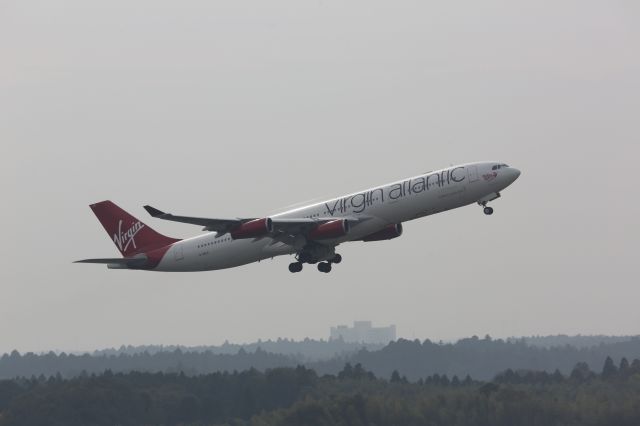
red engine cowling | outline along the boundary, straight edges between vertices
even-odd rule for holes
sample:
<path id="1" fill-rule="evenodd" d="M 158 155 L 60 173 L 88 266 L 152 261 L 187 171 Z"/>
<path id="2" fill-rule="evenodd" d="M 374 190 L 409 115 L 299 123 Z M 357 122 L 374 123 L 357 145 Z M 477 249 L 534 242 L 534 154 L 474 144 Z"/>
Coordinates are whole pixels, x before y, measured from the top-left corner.
<path id="1" fill-rule="evenodd" d="M 271 218 L 263 218 L 261 219 L 257 219 L 243 223 L 232 230 L 230 234 L 233 239 L 240 239 L 255 238 L 263 236 L 273 231 L 273 226 Z"/>
<path id="2" fill-rule="evenodd" d="M 387 226 L 379 231 L 364 237 L 362 241 L 368 242 L 373 241 L 379 241 L 392 239 L 401 236 L 403 232 L 403 228 L 401 223 L 397 224 L 392 224 Z"/>
<path id="3" fill-rule="evenodd" d="M 317 226 L 308 233 L 308 238 L 314 240 L 330 239 L 342 237 L 348 234 L 350 228 L 348 220 L 344 219 L 340 219 L 321 224 Z"/>

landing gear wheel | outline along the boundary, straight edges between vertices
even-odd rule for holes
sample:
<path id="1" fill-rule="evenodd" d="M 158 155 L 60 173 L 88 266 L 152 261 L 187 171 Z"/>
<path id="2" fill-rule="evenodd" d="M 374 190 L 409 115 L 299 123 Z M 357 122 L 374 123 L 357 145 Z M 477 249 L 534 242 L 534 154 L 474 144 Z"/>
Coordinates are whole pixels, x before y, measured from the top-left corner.
<path id="1" fill-rule="evenodd" d="M 336 254 L 330 262 L 336 264 L 338 264 L 342 262 L 342 256 L 340 254 Z"/>
<path id="2" fill-rule="evenodd" d="M 484 210 L 484 214 L 487 215 L 492 215 L 494 211 L 492 207 L 485 207 Z"/>
<path id="3" fill-rule="evenodd" d="M 331 263 L 325 262 L 321 262 L 323 263 L 319 263 L 317 267 L 319 271 L 324 273 L 328 273 L 330 272 L 332 268 Z"/>
<path id="4" fill-rule="evenodd" d="M 292 273 L 296 273 L 302 271 L 303 267 L 303 264 L 299 262 L 294 262 L 289 264 L 289 271 Z"/>

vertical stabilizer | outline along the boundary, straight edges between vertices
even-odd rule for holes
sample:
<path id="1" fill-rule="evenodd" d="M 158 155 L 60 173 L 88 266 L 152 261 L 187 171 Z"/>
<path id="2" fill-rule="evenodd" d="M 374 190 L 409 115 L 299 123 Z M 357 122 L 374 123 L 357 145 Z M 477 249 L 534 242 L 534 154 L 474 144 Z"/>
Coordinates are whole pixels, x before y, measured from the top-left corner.
<path id="1" fill-rule="evenodd" d="M 95 204 L 90 205 L 90 207 L 120 252 L 125 257 L 130 257 L 138 254 L 147 252 L 173 244 L 179 240 L 165 236 L 157 232 L 110 201 L 106 200 Z"/>

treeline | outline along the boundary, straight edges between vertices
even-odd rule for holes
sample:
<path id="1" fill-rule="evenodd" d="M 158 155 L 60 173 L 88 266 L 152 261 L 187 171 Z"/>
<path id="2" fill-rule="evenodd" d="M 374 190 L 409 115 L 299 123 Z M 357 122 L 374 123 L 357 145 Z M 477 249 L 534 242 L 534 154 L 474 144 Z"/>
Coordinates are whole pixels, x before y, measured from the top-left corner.
<path id="1" fill-rule="evenodd" d="M 567 375 L 577 363 L 584 362 L 590 365 L 602 365 L 609 355 L 615 359 L 640 357 L 640 338 L 636 337 L 631 340 L 581 348 L 569 346 L 543 347 L 528 345 L 523 339 L 516 341 L 508 341 L 486 337 L 481 339 L 476 336 L 449 344 L 437 343 L 427 340 L 422 342 L 401 339 L 388 345 L 379 351 L 369 351 L 363 350 L 351 356 L 311 364 L 320 373 L 336 373 L 344 363 L 360 364 L 378 376 L 389 377 L 393 370 L 397 369 L 411 380 L 436 374 L 456 375 L 462 377 L 467 375 L 484 380 L 489 380 L 499 372 L 509 368 L 516 370 L 535 370 L 551 372 L 557 370 Z"/>
<path id="2" fill-rule="evenodd" d="M 518 338 L 511 338 L 506 340 L 524 340 L 528 345 L 545 347 L 564 346 L 568 345 L 578 348 L 587 348 L 601 345 L 602 344 L 609 344 L 629 341 L 639 337 L 640 336 L 618 336 L 596 335 L 576 335 L 572 336 L 560 334 L 562 335 L 537 336 L 533 336 Z"/>
<path id="3" fill-rule="evenodd" d="M 0 359 L 0 379 L 14 378 L 20 376 L 29 377 L 33 375 L 38 376 L 52 376 L 59 375 L 64 378 L 68 378 L 90 374 L 96 374 L 108 370 L 115 372 L 128 372 L 132 371 L 147 372 L 182 372 L 188 375 L 205 374 L 220 371 L 241 371 L 254 368 L 262 371 L 279 367 L 294 367 L 299 364 L 294 358 L 284 355 L 269 353 L 259 348 L 254 352 L 247 352 L 241 349 L 235 355 L 221 354 L 214 354 L 210 352 L 184 352 L 179 349 L 169 352 L 158 352 L 154 354 L 146 353 L 92 356 L 88 354 L 81 355 L 48 353 L 39 355 L 32 353 L 20 354 L 16 351 L 3 355 Z"/>
<path id="4" fill-rule="evenodd" d="M 326 393 L 296 401 L 293 406 L 252 417 L 246 424 L 254 426 L 279 425 L 417 425 L 492 426 L 604 425 L 629 426 L 640 424 L 640 405 L 637 400 L 640 393 L 640 360 L 635 359 L 631 365 L 624 358 L 617 368 L 611 359 L 607 357 L 602 373 L 596 374 L 584 363 L 577 365 L 568 377 L 559 372 L 507 371 L 491 382 L 475 382 L 468 378 L 461 382 L 455 375 L 451 380 L 445 375 L 435 375 L 411 384 L 395 371 L 389 384 L 380 386 L 380 380 L 369 382 L 376 384 L 355 389 L 344 384 L 340 389 L 350 389 L 345 392 L 331 393 L 331 385 Z"/>
<path id="5" fill-rule="evenodd" d="M 147 372 L 183 372 L 188 375 L 206 374 L 221 371 L 240 371 L 254 368 L 261 371 L 278 367 L 294 367 L 301 364 L 322 374 L 337 374 L 346 363 L 359 364 L 379 377 L 390 377 L 393 371 L 398 369 L 400 374 L 413 381 L 436 374 L 462 377 L 469 376 L 483 380 L 489 380 L 499 372 L 509 368 L 516 370 L 534 370 L 552 372 L 556 370 L 568 375 L 577 363 L 584 362 L 590 365 L 601 365 L 609 354 L 615 359 L 640 357 L 640 338 L 589 347 L 556 346 L 548 347 L 528 345 L 524 340 L 514 341 L 473 337 L 453 343 L 436 343 L 428 340 L 421 342 L 400 339 L 378 350 L 361 350 L 324 361 L 305 362 L 306 358 L 269 352 L 259 347 L 252 352 L 241 348 L 234 354 L 219 354 L 208 351 L 185 351 L 181 350 L 137 353 L 130 354 L 122 352 L 116 355 L 84 355 L 19 353 L 15 351 L 0 357 L 0 378 L 26 377 L 43 375 L 47 377 L 59 373 L 64 379 L 84 374 L 99 373 L 108 369 L 114 372 L 142 371 Z"/>
<path id="6" fill-rule="evenodd" d="M 206 345 L 194 346 L 172 345 L 123 345 L 118 348 L 110 348 L 92 351 L 91 355 L 98 356 L 106 355 L 106 356 L 123 354 L 132 355 L 144 353 L 154 354 L 160 352 L 172 352 L 179 349 L 183 352 L 210 352 L 214 354 L 235 354 L 241 349 L 250 352 L 254 352 L 259 348 L 268 352 L 292 356 L 301 362 L 310 362 L 330 359 L 339 356 L 344 356 L 365 349 L 369 351 L 375 351 L 383 348 L 387 343 L 381 344 L 346 342 L 342 339 L 318 340 L 307 338 L 300 341 L 284 338 L 279 338 L 275 340 L 260 340 L 256 342 L 239 344 L 226 341 L 221 345 Z M 523 341 L 531 346 L 553 347 L 562 346 L 572 346 L 576 348 L 588 348 L 600 345 L 624 342 L 639 338 L 639 336 L 574 335 L 554 335 L 550 336 L 535 336 L 505 339 L 510 342 Z"/>
<path id="7" fill-rule="evenodd" d="M 247 352 L 254 352 L 259 349 L 276 354 L 288 355 L 301 362 L 310 362 L 330 359 L 335 357 L 348 355 L 364 348 L 370 351 L 379 350 L 387 344 L 379 344 L 346 342 L 342 339 L 318 340 L 306 338 L 300 341 L 284 338 L 279 338 L 275 340 L 261 340 L 251 343 L 238 344 L 226 342 L 221 345 L 194 346 L 166 345 L 146 345 L 134 346 L 130 345 L 113 348 L 98 350 L 91 353 L 95 356 L 128 354 L 132 355 L 145 353 L 154 354 L 161 352 L 173 352 L 178 349 L 184 352 L 209 352 L 215 354 L 223 354 L 232 355 L 237 353 L 241 349 Z"/>
<path id="8" fill-rule="evenodd" d="M 584 362 L 574 367 L 570 374 L 506 370 L 490 382 L 475 381 L 468 377 L 463 378 L 435 375 L 412 382 L 395 370 L 390 380 L 382 379 L 358 365 L 347 364 L 337 375 L 319 375 L 307 367 L 279 368 L 260 372 L 254 369 L 242 372 L 220 373 L 191 377 L 181 373 L 139 373 L 115 374 L 111 372 L 66 380 L 60 377 L 20 379 L 0 381 L 0 425 L 114 425 L 162 424 L 203 425 L 225 424 L 255 426 L 278 425 L 447 425 L 472 426 L 600 425 L 635 426 L 640 424 L 640 359 L 629 363 L 625 358 L 617 365 L 608 357 L 601 372 L 592 372 Z"/>

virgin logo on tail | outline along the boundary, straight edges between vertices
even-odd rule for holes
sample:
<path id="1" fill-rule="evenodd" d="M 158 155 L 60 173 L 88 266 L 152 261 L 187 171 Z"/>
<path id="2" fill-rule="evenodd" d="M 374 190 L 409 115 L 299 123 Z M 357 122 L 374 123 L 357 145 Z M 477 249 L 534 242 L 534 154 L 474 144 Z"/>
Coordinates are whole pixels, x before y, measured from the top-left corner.
<path id="1" fill-rule="evenodd" d="M 119 220 L 118 229 L 118 233 L 113 235 L 113 242 L 117 245 L 121 252 L 126 252 L 130 244 L 133 244 L 133 247 L 137 249 L 134 237 L 145 225 L 138 221 L 133 224 L 129 229 L 122 233 L 122 220 Z"/>

